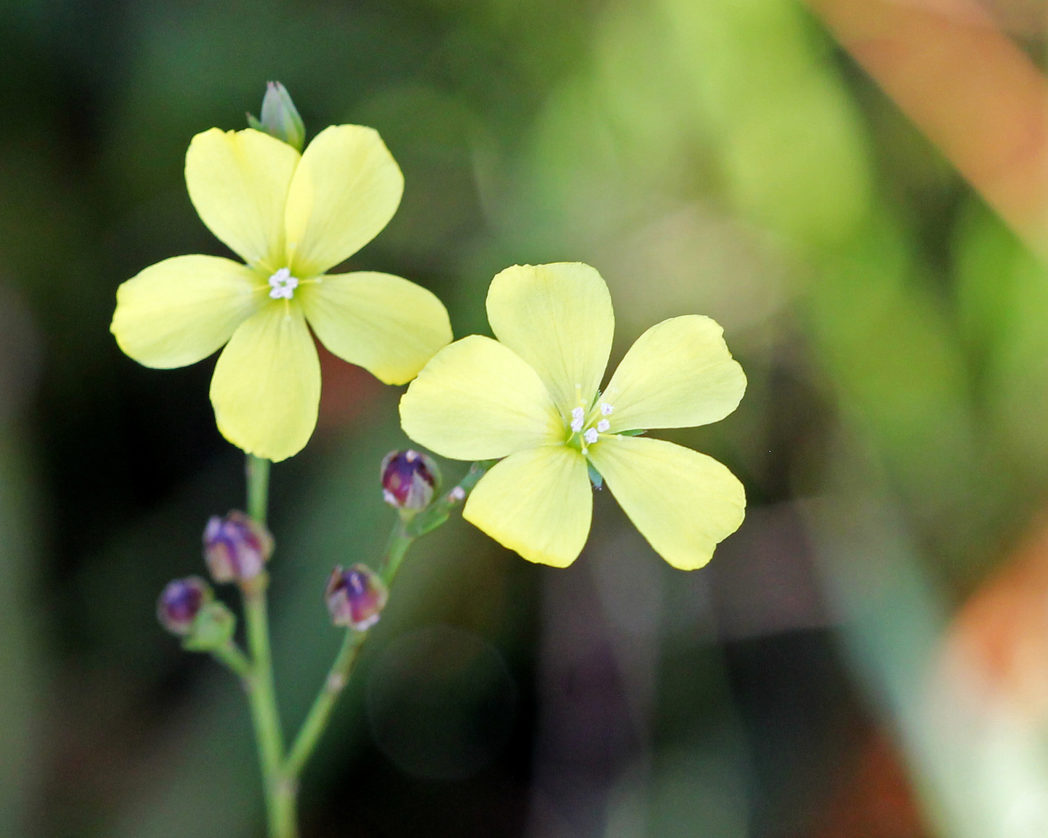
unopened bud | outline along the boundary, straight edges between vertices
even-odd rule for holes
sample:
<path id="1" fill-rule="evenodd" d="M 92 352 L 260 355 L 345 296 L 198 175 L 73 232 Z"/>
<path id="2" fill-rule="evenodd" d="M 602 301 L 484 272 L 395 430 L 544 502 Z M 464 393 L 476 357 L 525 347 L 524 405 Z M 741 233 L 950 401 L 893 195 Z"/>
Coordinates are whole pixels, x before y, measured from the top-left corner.
<path id="1" fill-rule="evenodd" d="M 274 547 L 273 537 L 266 528 L 242 512 L 232 511 L 224 517 L 215 516 L 209 519 L 203 535 L 204 555 L 211 576 L 217 582 L 244 581 L 252 579 L 262 573 Z"/>
<path id="2" fill-rule="evenodd" d="M 334 625 L 346 626 L 361 631 L 368 629 L 377 622 L 388 598 L 388 591 L 379 576 L 365 565 L 356 564 L 347 569 L 337 566 L 333 570 L 326 585 L 325 598 Z"/>
<path id="3" fill-rule="evenodd" d="M 166 630 L 176 635 L 185 636 L 192 632 L 194 622 L 202 607 L 213 599 L 213 592 L 207 582 L 197 575 L 174 580 L 166 585 L 157 601 L 157 618 Z"/>
<path id="4" fill-rule="evenodd" d="M 279 82 L 268 82 L 261 109 L 260 120 L 248 114 L 248 120 L 250 127 L 268 134 L 290 145 L 300 152 L 303 148 L 305 136 L 304 124 L 286 88 Z"/>
<path id="5" fill-rule="evenodd" d="M 398 509 L 413 513 L 428 506 L 439 486 L 440 480 L 439 469 L 434 461 L 426 455 L 410 449 L 391 452 L 382 460 L 381 473 L 383 496 L 386 502 Z"/>

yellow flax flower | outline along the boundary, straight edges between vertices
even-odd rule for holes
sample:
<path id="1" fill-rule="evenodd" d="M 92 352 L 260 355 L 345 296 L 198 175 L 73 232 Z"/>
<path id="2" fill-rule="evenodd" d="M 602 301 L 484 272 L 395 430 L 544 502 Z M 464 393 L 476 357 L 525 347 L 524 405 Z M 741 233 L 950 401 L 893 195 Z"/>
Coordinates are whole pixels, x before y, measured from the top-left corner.
<path id="1" fill-rule="evenodd" d="M 709 457 L 673 443 L 636 435 L 640 430 L 697 426 L 717 421 L 735 410 L 745 390 L 746 377 L 727 349 L 720 326 L 706 316 L 690 315 L 665 320 L 647 331 L 632 346 L 603 390 L 599 390 L 612 344 L 614 320 L 608 288 L 596 270 L 579 262 L 507 268 L 492 280 L 486 302 L 489 321 L 497 340 L 476 335 L 454 342 L 437 353 L 408 388 L 399 405 L 403 429 L 411 439 L 445 457 L 464 460 L 501 459 L 477 484 L 464 506 L 464 518 L 528 560 L 567 567 L 580 554 L 590 530 L 592 503 L 589 472 L 595 470 L 653 549 L 677 569 L 695 569 L 708 563 L 716 545 L 740 526 L 746 509 L 743 486 L 726 467 Z"/>
<path id="2" fill-rule="evenodd" d="M 372 240 L 396 212 L 403 189 L 403 175 L 376 131 L 357 125 L 337 125 L 320 132 L 301 154 L 289 145 L 254 129 L 224 132 L 215 128 L 194 136 L 186 155 L 185 174 L 190 198 L 204 224 L 246 263 L 205 255 L 176 256 L 150 266 L 120 286 L 111 329 L 122 351 L 147 367 L 174 368 L 200 361 L 225 345 L 216 365 L 209 391 L 219 429 L 228 440 L 249 453 L 276 461 L 292 456 L 304 447 L 315 428 L 320 394 L 320 365 L 310 329 L 333 354 L 363 367 L 387 384 L 404 384 L 453 336 L 445 308 L 432 293 L 398 276 L 372 272 L 324 274 Z"/>

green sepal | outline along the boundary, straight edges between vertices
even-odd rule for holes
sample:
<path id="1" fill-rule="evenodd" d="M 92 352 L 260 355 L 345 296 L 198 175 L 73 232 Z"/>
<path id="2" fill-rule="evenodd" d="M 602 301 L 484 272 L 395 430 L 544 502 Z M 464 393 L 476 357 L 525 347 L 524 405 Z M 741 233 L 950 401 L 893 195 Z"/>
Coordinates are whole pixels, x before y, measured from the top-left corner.
<path id="1" fill-rule="evenodd" d="M 594 489 L 601 489 L 603 484 L 603 477 L 595 468 L 591 463 L 587 461 L 587 467 L 589 479 Z"/>
<path id="2" fill-rule="evenodd" d="M 196 652 L 209 652 L 225 645 L 231 640 L 236 627 L 236 617 L 224 603 L 216 600 L 205 604 L 195 617 L 191 632 L 181 643 L 184 650 Z"/>

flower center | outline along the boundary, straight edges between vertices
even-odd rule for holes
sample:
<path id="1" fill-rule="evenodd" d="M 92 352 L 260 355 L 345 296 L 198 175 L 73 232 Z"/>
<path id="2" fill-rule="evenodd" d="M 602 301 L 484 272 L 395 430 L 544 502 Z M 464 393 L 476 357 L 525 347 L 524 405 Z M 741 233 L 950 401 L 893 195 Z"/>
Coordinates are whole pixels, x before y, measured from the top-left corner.
<path id="1" fill-rule="evenodd" d="M 274 299 L 292 299 L 295 290 L 299 284 L 299 279 L 291 275 L 289 268 L 283 267 L 269 277 L 268 282 L 270 286 L 269 296 Z"/>
<path id="2" fill-rule="evenodd" d="M 607 418 L 614 410 L 612 405 L 599 399 L 595 405 L 587 412 L 584 406 L 576 406 L 571 412 L 571 420 L 569 424 L 571 435 L 568 440 L 568 444 L 577 445 L 583 455 L 588 455 L 588 448 L 597 442 L 600 434 L 605 433 L 610 429 L 610 423 Z"/>

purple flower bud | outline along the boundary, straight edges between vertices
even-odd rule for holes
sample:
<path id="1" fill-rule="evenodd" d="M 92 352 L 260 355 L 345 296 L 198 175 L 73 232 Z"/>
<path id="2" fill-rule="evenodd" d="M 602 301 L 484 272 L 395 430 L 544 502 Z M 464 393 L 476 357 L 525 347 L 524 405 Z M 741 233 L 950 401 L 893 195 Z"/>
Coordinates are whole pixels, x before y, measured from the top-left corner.
<path id="1" fill-rule="evenodd" d="M 192 632 L 195 620 L 202 607 L 213 599 L 213 593 L 207 582 L 198 576 L 191 576 L 186 578 L 173 580 L 164 588 L 157 601 L 157 618 L 166 630 L 176 635 L 187 636 Z"/>
<path id="2" fill-rule="evenodd" d="M 209 519 L 203 535 L 204 555 L 211 576 L 217 582 L 242 581 L 253 579 L 264 571 L 265 564 L 272 553 L 274 545 L 273 537 L 265 527 L 241 512 L 231 511 L 226 517 L 215 516 Z"/>
<path id="3" fill-rule="evenodd" d="M 386 502 L 398 509 L 416 512 L 429 505 L 438 487 L 440 480 L 439 470 L 435 462 L 428 456 L 411 449 L 391 452 L 383 460 L 381 468 L 383 495 Z"/>
<path id="4" fill-rule="evenodd" d="M 366 630 L 377 622 L 388 598 L 388 592 L 380 577 L 366 566 L 361 564 L 356 564 L 347 569 L 336 566 L 329 577 L 325 592 L 325 597 L 332 621 L 336 625 L 351 627 L 359 631 Z"/>

